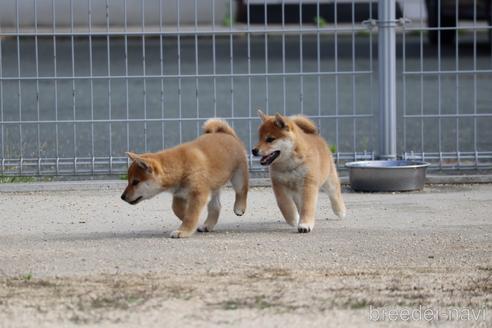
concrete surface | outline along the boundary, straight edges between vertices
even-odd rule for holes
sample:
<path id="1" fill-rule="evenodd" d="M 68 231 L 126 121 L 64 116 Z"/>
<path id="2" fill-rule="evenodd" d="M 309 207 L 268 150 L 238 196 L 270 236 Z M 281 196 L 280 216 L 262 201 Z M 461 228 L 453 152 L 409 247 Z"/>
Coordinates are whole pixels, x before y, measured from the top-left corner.
<path id="1" fill-rule="evenodd" d="M 0 183 L 0 192 L 13 192 L 68 191 L 95 190 L 120 190 L 126 187 L 126 180 L 102 179 L 104 180 L 89 180 L 75 181 L 71 180 L 65 181 L 59 181 L 19 183 Z M 462 175 L 431 175 L 427 174 L 425 183 L 428 185 L 437 184 L 488 184 L 492 183 L 492 174 Z M 250 187 L 271 187 L 271 182 L 269 178 L 250 178 Z M 340 180 L 343 185 L 349 185 L 349 176 L 340 176 Z"/>
<path id="2" fill-rule="evenodd" d="M 170 239 L 167 234 L 179 225 L 170 208 L 170 195 L 164 194 L 133 207 L 119 200 L 120 191 L 115 189 L 48 192 L 0 193 L 0 327 L 134 326 L 157 327 L 182 325 L 187 326 L 299 326 L 348 327 L 387 326 L 492 327 L 492 184 L 430 187 L 421 192 L 372 194 L 344 193 L 349 217 L 339 221 L 331 212 L 327 196 L 322 193 L 315 229 L 311 234 L 299 234 L 282 220 L 270 188 L 251 189 L 248 212 L 242 217 L 235 217 L 232 212 L 233 194 L 228 188 L 223 192 L 223 211 L 216 232 L 195 235 L 185 240 Z M 393 321 L 388 318 L 376 322 L 374 309 L 399 311 L 420 309 L 435 311 L 479 311 L 476 318 L 436 318 Z"/>

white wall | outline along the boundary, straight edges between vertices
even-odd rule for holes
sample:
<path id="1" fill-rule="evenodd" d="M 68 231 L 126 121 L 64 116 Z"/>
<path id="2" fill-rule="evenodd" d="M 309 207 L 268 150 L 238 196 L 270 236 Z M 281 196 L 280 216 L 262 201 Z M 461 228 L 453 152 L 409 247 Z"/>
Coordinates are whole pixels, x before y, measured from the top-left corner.
<path id="1" fill-rule="evenodd" d="M 421 18 L 425 21 L 427 17 L 427 12 L 425 4 L 425 0 L 400 0 L 399 3 L 403 10 L 404 10 L 405 16 L 406 17 L 416 21 L 416 24 Z"/>
<path id="2" fill-rule="evenodd" d="M 185 0 L 127 0 L 127 21 L 129 26 L 142 26 L 142 2 L 144 2 L 145 25 L 159 25 L 160 13 L 165 25 L 175 25 L 177 21 L 177 3 L 180 3 L 180 23 L 186 25 L 195 24 L 195 1 L 197 5 L 197 20 L 199 24 L 211 24 L 212 12 L 212 4 L 215 3 L 215 24 L 222 24 L 225 16 L 229 10 L 229 0 Z M 23 27 L 34 27 L 34 7 L 36 3 L 38 27 L 51 27 L 53 23 L 53 4 L 55 9 L 56 27 L 65 27 L 70 26 L 71 11 L 70 6 L 72 1 L 73 7 L 74 25 L 78 27 L 87 27 L 89 23 L 89 0 L 17 0 L 19 11 L 19 24 Z M 0 27 L 11 27 L 16 26 L 16 0 L 0 0 Z M 124 26 L 124 8 L 125 0 L 109 0 L 109 18 L 111 26 Z M 106 0 L 91 0 L 92 12 L 92 26 L 106 26 Z M 234 14 L 236 1 L 232 0 Z M 162 7 L 160 12 L 160 1 Z"/>
<path id="3" fill-rule="evenodd" d="M 195 20 L 195 1 L 197 5 L 197 18 L 198 24 L 210 24 L 212 19 L 212 4 L 215 3 L 215 23 L 219 25 L 223 24 L 225 16 L 229 14 L 229 3 L 232 3 L 232 11 L 234 16 L 237 0 L 125 0 L 127 3 L 127 20 L 128 26 L 142 26 L 142 1 L 144 2 L 145 26 L 159 25 L 160 13 L 165 25 L 177 25 L 177 2 L 180 6 L 180 23 L 184 25 L 193 25 Z M 18 0 L 17 0 L 19 9 L 19 25 L 25 28 L 34 27 L 34 7 L 36 3 L 38 27 L 53 27 L 53 5 L 56 13 L 56 27 L 70 27 L 70 4 L 73 3 L 74 27 L 88 27 L 89 22 L 88 13 L 90 1 L 92 6 L 92 26 L 106 26 L 106 0 Z M 4 0 L 0 0 L 0 27 L 7 27 L 11 28 L 16 26 L 16 0 Z M 124 26 L 124 0 L 107 0 L 109 4 L 109 19 L 111 27 Z M 418 20 L 420 16 L 420 6 L 422 6 L 422 13 L 425 20 L 426 14 L 424 0 L 399 0 L 400 5 L 405 8 L 406 16 Z M 254 3 L 263 2 L 264 0 L 246 0 Z M 332 2 L 335 0 L 320 0 L 321 3 Z M 351 0 L 336 0 L 340 3 L 353 1 Z M 283 0 L 287 3 L 300 0 Z M 366 2 L 369 0 L 353 0 L 357 2 Z M 268 0 L 274 3 L 282 0 Z M 301 0 L 309 4 L 310 0 Z M 161 12 L 159 10 L 161 2 Z"/>

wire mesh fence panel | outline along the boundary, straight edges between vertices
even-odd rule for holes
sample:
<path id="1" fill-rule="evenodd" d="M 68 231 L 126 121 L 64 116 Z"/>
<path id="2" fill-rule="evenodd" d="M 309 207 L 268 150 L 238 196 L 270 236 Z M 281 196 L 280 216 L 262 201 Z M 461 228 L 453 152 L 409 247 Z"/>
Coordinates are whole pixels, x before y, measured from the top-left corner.
<path id="1" fill-rule="evenodd" d="M 399 151 L 403 158 L 420 159 L 431 162 L 436 169 L 490 169 L 492 165 L 492 32 L 491 26 L 492 16 L 492 5 L 491 1 L 426 0 L 415 4 L 403 3 L 403 12 L 412 11 L 416 13 L 411 22 L 403 26 L 399 37 L 401 57 L 399 95 Z"/>
<path id="2" fill-rule="evenodd" d="M 128 167 L 125 151 L 144 152 L 157 151 L 191 140 L 199 135 L 202 123 L 210 117 L 221 117 L 232 123 L 248 150 L 256 143 L 259 120 L 256 115 L 257 107 L 268 113 L 305 114 L 316 122 L 321 133 L 333 147 L 339 168 L 347 160 L 376 158 L 378 152 L 379 108 L 378 101 L 377 28 L 369 29 L 361 22 L 377 18 L 377 1 L 207 0 L 104 0 L 10 0 L 0 3 L 0 175 L 78 175 L 121 174 Z M 492 79 L 490 1 L 474 0 L 471 6 L 456 0 L 397 0 L 396 17 L 409 17 L 411 21 L 397 28 L 397 139 L 399 157 L 430 160 L 436 168 L 489 168 L 492 161 Z M 263 171 L 256 159 L 249 156 L 251 171 Z"/>
<path id="3" fill-rule="evenodd" d="M 374 35 L 360 21 L 373 16 L 374 5 L 357 1 L 246 1 L 218 0 L 198 1 L 158 0 L 150 1 L 108 0 L 104 1 L 12 0 L 1 3 L 0 62 L 0 119 L 1 175 L 74 175 L 117 174 L 125 171 L 128 164 L 125 151 L 145 152 L 161 150 L 198 137 L 202 122 L 211 117 L 223 117 L 232 124 L 249 150 L 256 142 L 259 121 L 255 113 L 258 107 L 268 113 L 304 114 L 316 121 L 322 134 L 332 145 L 340 165 L 345 160 L 373 158 L 376 144 L 374 136 L 375 82 L 373 72 Z M 256 160 L 250 156 L 251 170 L 262 170 Z"/>

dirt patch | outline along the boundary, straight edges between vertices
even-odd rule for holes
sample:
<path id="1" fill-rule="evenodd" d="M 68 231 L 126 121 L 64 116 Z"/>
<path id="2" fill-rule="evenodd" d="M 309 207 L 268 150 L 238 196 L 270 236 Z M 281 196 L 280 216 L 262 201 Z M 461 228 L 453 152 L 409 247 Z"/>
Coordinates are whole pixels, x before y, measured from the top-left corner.
<path id="1" fill-rule="evenodd" d="M 171 276 L 155 274 L 135 275 L 131 274 L 76 278 L 57 278 L 43 279 L 20 277 L 0 279 L 0 321 L 21 312 L 28 322 L 38 322 L 42 319 L 53 324 L 71 323 L 76 324 L 116 324 L 130 320 L 138 313 L 140 318 L 173 310 L 173 314 L 190 323 L 197 323 L 210 320 L 220 322 L 221 318 L 229 317 L 230 313 L 267 316 L 280 316 L 294 313 L 301 314 L 322 315 L 328 311 L 339 310 L 357 313 L 369 307 L 399 306 L 416 307 L 423 304 L 436 307 L 448 307 L 465 306 L 471 308 L 492 307 L 492 283 L 490 266 L 460 272 L 444 268 L 431 270 L 419 268 L 407 268 L 403 270 L 374 269 L 368 270 L 332 270 L 296 271 L 275 267 L 261 268 L 240 272 L 184 276 Z M 192 315 L 187 309 L 193 309 Z"/>

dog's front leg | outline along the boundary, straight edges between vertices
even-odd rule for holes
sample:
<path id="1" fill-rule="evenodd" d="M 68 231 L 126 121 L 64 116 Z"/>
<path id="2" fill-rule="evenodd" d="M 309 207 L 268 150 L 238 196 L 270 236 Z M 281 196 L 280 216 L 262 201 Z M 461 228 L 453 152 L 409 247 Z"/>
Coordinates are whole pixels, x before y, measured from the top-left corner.
<path id="1" fill-rule="evenodd" d="M 303 190 L 302 199 L 301 211 L 300 216 L 300 221 L 298 227 L 298 232 L 302 233 L 306 233 L 312 231 L 314 227 L 316 209 L 318 194 L 318 187 L 315 183 L 309 182 L 305 182 Z"/>
<path id="2" fill-rule="evenodd" d="M 187 203 L 186 199 L 180 197 L 174 196 L 173 198 L 172 205 L 172 209 L 176 216 L 182 221 L 183 221 L 185 217 L 185 213 L 187 205 Z"/>
<path id="3" fill-rule="evenodd" d="M 171 238 L 183 238 L 191 236 L 196 230 L 201 212 L 205 205 L 208 199 L 208 192 L 190 192 L 188 201 L 188 205 L 186 209 L 184 218 L 182 223 L 180 227 L 176 230 L 171 233 Z"/>
<path id="4" fill-rule="evenodd" d="M 298 225 L 299 215 L 296 209 L 293 199 L 287 194 L 284 186 L 272 179 L 272 187 L 276 198 L 277 204 L 284 218 L 289 225 L 294 226 Z"/>

